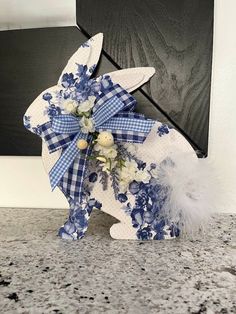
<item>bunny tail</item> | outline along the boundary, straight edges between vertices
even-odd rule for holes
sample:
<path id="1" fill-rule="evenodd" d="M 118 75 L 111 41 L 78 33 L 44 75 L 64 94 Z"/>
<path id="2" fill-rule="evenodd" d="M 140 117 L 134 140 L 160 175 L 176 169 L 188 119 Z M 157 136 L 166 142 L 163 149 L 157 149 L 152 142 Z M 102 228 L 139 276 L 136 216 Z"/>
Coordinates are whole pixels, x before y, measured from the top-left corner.
<path id="1" fill-rule="evenodd" d="M 159 166 L 158 176 L 157 180 L 164 190 L 166 194 L 165 200 L 161 210 L 161 214 L 167 221 L 172 222 L 179 227 L 182 235 L 186 234 L 194 236 L 200 231 L 204 231 L 211 215 L 217 209 L 218 187 L 218 181 L 212 166 L 208 160 L 209 159 L 199 159 L 191 154 L 185 153 L 172 153 L 169 158 L 163 161 Z"/>

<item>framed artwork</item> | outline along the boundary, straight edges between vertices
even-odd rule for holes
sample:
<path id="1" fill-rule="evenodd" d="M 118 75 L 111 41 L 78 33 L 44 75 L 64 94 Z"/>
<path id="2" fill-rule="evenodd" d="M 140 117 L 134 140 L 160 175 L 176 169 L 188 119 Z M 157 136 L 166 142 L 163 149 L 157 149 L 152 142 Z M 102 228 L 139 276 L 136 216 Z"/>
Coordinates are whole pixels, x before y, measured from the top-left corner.
<path id="1" fill-rule="evenodd" d="M 196 149 L 203 155 L 207 155 L 208 147 L 208 138 L 211 80 L 213 33 L 214 0 L 192 0 L 187 1 L 183 0 L 139 0 L 135 1 L 129 0 L 114 1 L 110 0 L 97 1 L 87 0 L 77 0 L 77 24 L 85 33 L 90 35 L 96 33 L 98 29 L 105 34 L 104 45 L 104 50 L 114 64 L 118 67 L 123 68 L 137 66 L 152 66 L 157 70 L 149 85 L 142 87 L 141 92 L 152 102 L 153 106 L 163 113 L 170 123 L 184 135 L 192 145 Z"/>
<path id="2" fill-rule="evenodd" d="M 103 1 L 77 0 L 77 20 L 80 30 L 75 27 L 68 27 L 5 31 L 0 32 L 1 42 L 7 43 L 0 46 L 0 54 L 2 69 L 0 81 L 0 155 L 15 156 L 40 156 L 41 148 L 40 141 L 27 132 L 22 125 L 22 115 L 27 107 L 40 91 L 46 87 L 54 84 L 65 62 L 68 58 L 84 40 L 99 31 L 104 33 L 104 48 L 102 60 L 98 71 L 138 66 L 154 66 L 157 72 L 150 82 L 138 91 L 136 97 L 139 97 L 139 110 L 148 116 L 166 122 L 181 132 L 198 152 L 203 156 L 207 155 L 208 143 L 212 50 L 214 1 L 192 0 L 187 2 L 183 0 L 137 1 Z"/>

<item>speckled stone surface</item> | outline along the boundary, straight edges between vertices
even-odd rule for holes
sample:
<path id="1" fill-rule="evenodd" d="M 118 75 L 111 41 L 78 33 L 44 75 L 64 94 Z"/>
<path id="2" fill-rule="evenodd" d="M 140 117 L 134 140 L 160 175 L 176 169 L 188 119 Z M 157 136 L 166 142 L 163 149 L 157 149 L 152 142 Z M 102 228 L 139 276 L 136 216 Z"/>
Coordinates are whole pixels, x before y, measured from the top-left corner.
<path id="1" fill-rule="evenodd" d="M 116 313 L 221 313 L 236 313 L 236 215 L 222 214 L 216 215 L 209 229 L 210 233 L 206 237 L 193 240 L 177 239 L 173 240 L 144 242 L 136 241 L 124 241 L 112 240 L 109 235 L 109 228 L 116 220 L 101 212 L 94 211 L 90 223 L 86 238 L 76 242 L 70 242 L 57 238 L 56 234 L 58 227 L 66 220 L 67 210 L 29 209 L 5 209 L 1 208 L 0 216 L 0 313 Z"/>

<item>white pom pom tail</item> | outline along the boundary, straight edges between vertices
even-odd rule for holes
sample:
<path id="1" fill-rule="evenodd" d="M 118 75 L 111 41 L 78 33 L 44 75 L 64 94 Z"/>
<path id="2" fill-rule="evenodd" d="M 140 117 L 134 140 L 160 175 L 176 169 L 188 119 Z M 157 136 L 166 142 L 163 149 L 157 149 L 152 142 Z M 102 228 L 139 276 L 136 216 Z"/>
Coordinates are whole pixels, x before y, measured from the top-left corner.
<path id="1" fill-rule="evenodd" d="M 196 159 L 192 154 L 175 152 L 171 154 L 168 159 L 164 160 L 159 166 L 158 182 L 165 190 L 167 194 L 165 202 L 162 208 L 162 215 L 170 222 L 172 222 L 180 228 L 182 234 L 194 235 L 200 230 L 204 230 L 211 214 L 215 211 L 217 204 L 217 196 L 218 182 L 214 172 L 213 168 L 207 159 Z"/>

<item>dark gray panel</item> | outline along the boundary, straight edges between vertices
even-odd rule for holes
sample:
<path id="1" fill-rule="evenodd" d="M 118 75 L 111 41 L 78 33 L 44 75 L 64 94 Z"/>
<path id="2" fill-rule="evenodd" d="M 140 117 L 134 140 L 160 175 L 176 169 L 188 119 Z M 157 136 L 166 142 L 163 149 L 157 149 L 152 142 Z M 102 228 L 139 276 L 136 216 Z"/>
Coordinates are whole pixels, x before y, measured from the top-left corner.
<path id="1" fill-rule="evenodd" d="M 22 120 L 24 113 L 32 101 L 37 97 L 40 92 L 56 83 L 61 72 L 69 57 L 86 38 L 76 27 L 70 27 L 66 28 L 53 28 L 7 31 L 0 32 L 0 60 L 1 64 L 0 89 L 0 155 L 41 155 L 41 139 L 32 134 L 24 128 Z"/>
<path id="2" fill-rule="evenodd" d="M 36 136 L 25 129 L 22 123 L 22 118 L 24 113 L 32 101 L 37 97 L 40 92 L 56 83 L 61 72 L 68 60 L 68 59 L 86 39 L 88 38 L 75 27 L 64 27 L 60 28 L 53 28 L 7 31 L 0 32 L 0 57 L 1 63 L 0 90 L 0 155 L 41 155 L 41 140 Z M 140 92 L 133 93 L 139 102 L 139 106 L 138 110 L 144 112 L 150 117 L 154 117 L 162 121 L 166 121 L 166 118 Z M 117 69 L 106 57 L 102 56 L 97 75 L 115 70 Z"/>
<path id="3" fill-rule="evenodd" d="M 207 152 L 208 136 L 210 94 L 212 50 L 214 0 L 97 0 L 77 0 L 77 24 L 90 35 L 103 31 L 105 35 L 104 49 L 117 65 L 123 68 L 137 66 L 155 66 L 156 74 L 151 81 L 151 85 L 146 85 L 142 88 L 168 116 L 170 120 L 179 126 L 202 152 Z"/>

